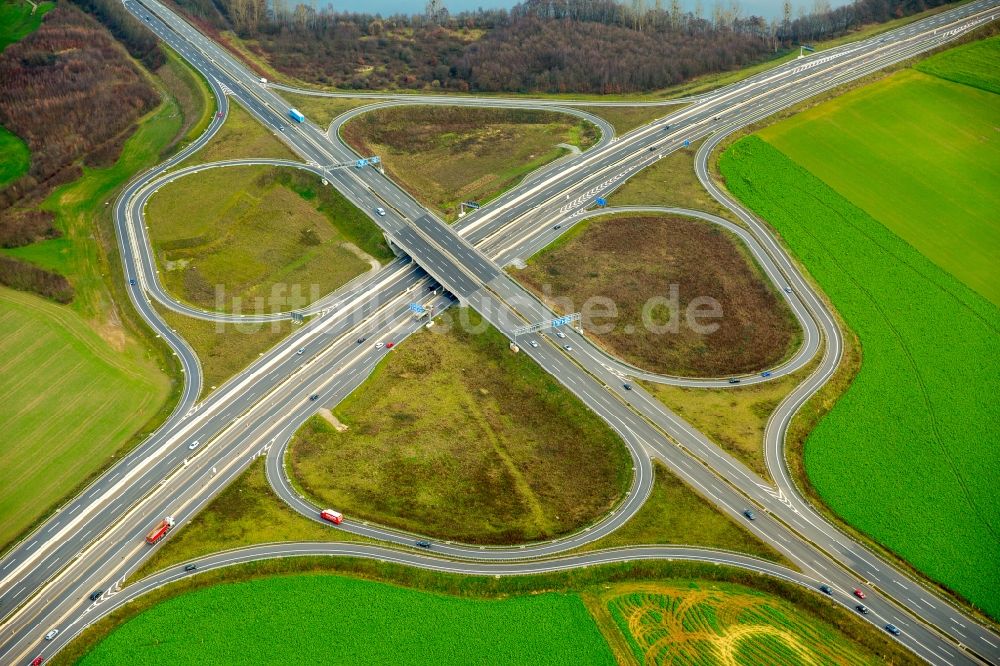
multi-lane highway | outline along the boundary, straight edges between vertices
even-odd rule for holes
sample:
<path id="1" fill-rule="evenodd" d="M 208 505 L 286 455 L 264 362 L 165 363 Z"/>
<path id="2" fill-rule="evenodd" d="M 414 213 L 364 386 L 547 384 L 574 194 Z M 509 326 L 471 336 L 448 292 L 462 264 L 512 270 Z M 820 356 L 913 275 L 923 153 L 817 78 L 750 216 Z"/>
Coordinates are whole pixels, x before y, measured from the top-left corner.
<path id="1" fill-rule="evenodd" d="M 408 314 L 407 303 L 432 296 L 442 308 L 451 302 L 445 294 L 430 295 L 428 274 L 503 331 L 551 316 L 549 309 L 507 277 L 500 267 L 541 247 L 574 222 L 583 218 L 592 201 L 685 142 L 711 136 L 699 153 L 698 170 L 710 191 L 738 214 L 750 230 L 738 230 L 782 293 L 790 286 L 789 301 L 805 328 L 805 344 L 781 371 L 789 371 L 822 352 L 820 368 L 784 402 L 768 427 L 768 462 L 778 486 L 763 481 L 641 390 L 623 391 L 623 376 L 642 374 L 593 347 L 587 339 L 571 331 L 573 353 L 549 335 L 538 335 L 541 345 L 523 350 L 612 425 L 629 448 L 636 468 L 631 491 L 619 507 L 587 531 L 552 542 L 505 549 L 483 549 L 454 545 L 434 548 L 445 560 L 418 554 L 392 555 L 418 567 L 509 574 L 548 570 L 555 555 L 609 533 L 641 507 L 651 483 L 650 457 L 661 459 L 686 482 L 737 520 L 748 505 L 763 509 L 763 515 L 747 527 L 788 556 L 802 570 L 800 584 L 831 583 L 839 603 L 849 603 L 852 587 L 867 580 L 872 620 L 902 627 L 899 640 L 927 661 L 937 663 L 1000 659 L 997 635 L 825 522 L 798 494 L 783 464 L 784 427 L 800 404 L 824 382 L 840 360 L 840 335 L 826 307 L 765 228 L 713 186 L 704 169 L 709 150 L 727 133 L 817 93 L 932 48 L 992 18 L 996 3 L 980 0 L 883 35 L 786 65 L 701 97 L 665 119 L 561 161 L 449 228 L 393 183 L 373 170 L 323 169 L 356 156 L 320 127 L 286 121 L 287 104 L 242 64 L 155 0 L 124 4 L 207 77 L 225 113 L 227 91 L 344 194 L 369 213 L 377 204 L 389 209 L 385 217 L 372 215 L 389 237 L 420 266 L 401 260 L 358 280 L 307 310 L 315 317 L 298 332 L 195 406 L 201 383 L 196 356 L 161 320 L 147 298 L 183 310 L 160 286 L 141 215 L 142 204 L 165 180 L 160 176 L 207 142 L 221 121 L 183 153 L 131 183 L 116 205 L 119 239 L 133 303 L 177 353 L 189 381 L 175 415 L 157 433 L 10 552 L 0 564 L 0 616 L 4 621 L 0 661 L 14 661 L 39 652 L 40 637 L 50 626 L 66 629 L 47 649 L 47 655 L 77 633 L 83 625 L 141 590 L 110 596 L 89 611 L 88 593 L 122 578 L 148 555 L 144 532 L 168 512 L 182 524 L 257 455 L 268 455 L 268 475 L 277 490 L 293 507 L 314 518 L 315 510 L 287 488 L 280 456 L 295 427 L 322 406 L 338 401 L 356 387 L 386 352 L 371 346 L 371 340 L 403 338 L 420 326 Z M 347 521 L 343 528 L 403 546 L 414 536 Z M 601 561 L 597 554 L 555 560 L 568 567 Z M 273 557 L 282 552 L 252 549 L 240 557 Z M 613 557 L 647 557 L 649 552 L 630 549 Z M 192 455 L 185 445 L 196 438 L 204 444 Z M 353 556 L 386 556 L 358 548 Z M 763 566 L 726 557 L 737 566 Z M 472 98 L 456 98 L 455 103 L 484 103 Z"/>

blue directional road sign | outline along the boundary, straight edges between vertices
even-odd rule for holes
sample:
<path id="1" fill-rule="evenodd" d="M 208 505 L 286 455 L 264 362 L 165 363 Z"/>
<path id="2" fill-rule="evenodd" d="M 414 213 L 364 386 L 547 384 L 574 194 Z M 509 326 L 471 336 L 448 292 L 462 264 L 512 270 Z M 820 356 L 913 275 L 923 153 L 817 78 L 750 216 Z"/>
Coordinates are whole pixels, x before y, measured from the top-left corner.
<path id="1" fill-rule="evenodd" d="M 605 206 L 607 202 L 604 198 L 598 197 L 596 200 L 596 204 L 600 206 Z"/>

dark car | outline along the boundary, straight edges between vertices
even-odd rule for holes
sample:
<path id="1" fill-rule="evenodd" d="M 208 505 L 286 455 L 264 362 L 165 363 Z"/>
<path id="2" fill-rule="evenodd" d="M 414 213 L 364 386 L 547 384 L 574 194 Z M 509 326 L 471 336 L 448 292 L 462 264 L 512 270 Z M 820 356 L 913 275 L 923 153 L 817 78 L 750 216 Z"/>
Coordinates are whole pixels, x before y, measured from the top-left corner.
<path id="1" fill-rule="evenodd" d="M 134 279 L 129 279 L 129 284 L 134 286 L 135 285 L 137 284 L 136 280 L 133 278 Z"/>
<path id="2" fill-rule="evenodd" d="M 628 391 L 632 390 L 632 385 L 629 383 L 625 383 L 623 386 L 624 390 Z"/>
<path id="3" fill-rule="evenodd" d="M 652 146 L 649 148 L 649 152 L 655 152 L 657 148 L 657 146 Z"/>
<path id="4" fill-rule="evenodd" d="M 103 592 L 103 590 L 96 590 L 89 595 L 89 599 L 92 601 L 95 601 L 100 598 L 100 597 Z"/>
<path id="5" fill-rule="evenodd" d="M 318 400 L 319 396 L 318 394 L 312 394 L 309 398 L 310 401 L 314 401 Z"/>
<path id="6" fill-rule="evenodd" d="M 419 540 L 414 543 L 418 547 L 427 549 L 431 548 L 431 544 L 429 541 L 425 540 Z"/>
<path id="7" fill-rule="evenodd" d="M 832 595 L 832 589 L 827 585 L 821 585 L 819 589 L 824 593 L 828 595 Z"/>
<path id="8" fill-rule="evenodd" d="M 556 230 L 561 229 L 562 224 L 557 224 L 552 227 Z"/>
<path id="9" fill-rule="evenodd" d="M 365 340 L 367 338 L 361 337 L 359 337 L 356 341 L 357 344 L 362 344 Z"/>
<path id="10" fill-rule="evenodd" d="M 738 384 L 740 383 L 740 379 L 736 378 L 730 378 L 728 381 L 729 384 Z"/>
<path id="11" fill-rule="evenodd" d="M 887 624 L 885 627 L 886 631 L 896 636 L 900 636 L 901 632 L 899 628 L 892 624 Z"/>
<path id="12" fill-rule="evenodd" d="M 185 566 L 184 569 L 185 572 L 197 570 L 197 565 L 192 563 Z"/>
<path id="13" fill-rule="evenodd" d="M 768 378 L 772 376 L 772 372 L 770 371 L 765 371 L 761 373 L 761 377 L 766 378 Z"/>
<path id="14" fill-rule="evenodd" d="M 869 609 L 865 606 L 860 604 L 856 606 L 856 608 L 859 613 L 867 615 L 869 613 Z"/>
<path id="15" fill-rule="evenodd" d="M 748 519 L 752 521 L 755 520 L 756 517 L 752 510 L 748 509 L 743 512 L 744 516 Z"/>

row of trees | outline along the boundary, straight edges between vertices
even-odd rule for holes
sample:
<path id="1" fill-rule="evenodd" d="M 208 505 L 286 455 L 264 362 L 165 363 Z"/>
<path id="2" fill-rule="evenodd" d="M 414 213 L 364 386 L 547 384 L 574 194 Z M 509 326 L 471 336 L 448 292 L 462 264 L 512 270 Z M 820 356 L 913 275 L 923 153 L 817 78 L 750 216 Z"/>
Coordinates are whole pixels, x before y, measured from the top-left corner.
<path id="1" fill-rule="evenodd" d="M 385 16 L 317 10 L 314 5 L 262 0 L 177 0 L 189 11 L 217 29 L 232 29 L 248 40 L 278 69 L 297 78 L 342 87 L 374 89 L 397 87 L 492 91 L 539 91 L 600 93 L 645 91 L 675 84 L 697 75 L 739 67 L 763 59 L 780 48 L 841 34 L 859 25 L 907 15 L 941 3 L 946 0 L 859 0 L 831 11 L 828 0 L 814 0 L 813 12 L 794 17 L 790 0 L 784 2 L 784 17 L 769 21 L 745 14 L 738 0 L 698 3 L 694 11 L 683 12 L 680 0 L 526 0 L 510 10 L 481 10 L 450 15 L 443 0 L 430 0 L 422 16 Z"/>
<path id="2" fill-rule="evenodd" d="M 74 296 L 74 289 L 65 276 L 46 270 L 24 261 L 4 255 L 0 255 L 0 283 L 14 289 L 36 293 L 42 296 L 63 304 L 71 302 Z"/>

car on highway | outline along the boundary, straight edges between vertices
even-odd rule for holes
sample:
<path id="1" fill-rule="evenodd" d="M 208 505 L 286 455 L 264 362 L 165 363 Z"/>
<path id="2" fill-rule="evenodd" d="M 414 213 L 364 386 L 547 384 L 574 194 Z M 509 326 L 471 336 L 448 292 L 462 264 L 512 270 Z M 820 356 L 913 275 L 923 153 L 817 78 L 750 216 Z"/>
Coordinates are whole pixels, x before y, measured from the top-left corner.
<path id="1" fill-rule="evenodd" d="M 856 606 L 856 610 L 860 613 L 864 615 L 865 615 L 869 614 L 869 610 L 866 606 L 859 604 Z"/>
<path id="2" fill-rule="evenodd" d="M 385 346 L 383 342 L 379 342 L 374 345 L 375 350 L 376 349 L 380 349 L 384 347 Z"/>
<path id="3" fill-rule="evenodd" d="M 311 394 L 309 398 L 310 401 L 314 401 L 318 400 L 319 396 L 319 394 Z"/>
<path id="4" fill-rule="evenodd" d="M 194 450 L 195 449 L 199 446 L 200 442 L 198 440 L 194 440 L 196 441 L 192 441 L 188 446 L 189 451 L 190 450 Z"/>
<path id="5" fill-rule="evenodd" d="M 564 344 L 564 349 L 569 352 L 573 351 L 573 347 L 571 345 L 567 344 L 565 346 Z"/>
<path id="6" fill-rule="evenodd" d="M 364 337 L 359 337 L 356 341 L 357 344 L 362 344 L 367 339 Z"/>
<path id="7" fill-rule="evenodd" d="M 761 373 L 761 377 L 767 378 L 772 376 L 772 372 L 768 370 Z"/>
<path id="8" fill-rule="evenodd" d="M 184 567 L 184 571 L 187 572 L 193 571 L 197 569 L 197 565 L 192 563 L 193 564 L 189 564 Z"/>
<path id="9" fill-rule="evenodd" d="M 40 655 L 32 659 L 31 666 L 39 666 L 43 663 L 44 659 L 44 657 Z"/>
<path id="10" fill-rule="evenodd" d="M 537 341 L 533 340 L 532 340 L 528 342 L 533 348 L 537 348 L 539 347 L 539 343 Z"/>
<path id="11" fill-rule="evenodd" d="M 58 635 L 59 631 L 59 629 L 52 629 L 46 634 L 44 638 L 46 641 L 50 641 Z"/>
<path id="12" fill-rule="evenodd" d="M 135 286 L 137 283 L 135 279 L 129 279 L 129 284 L 133 286 Z"/>
<path id="13" fill-rule="evenodd" d="M 792 289 L 789 287 L 785 287 L 784 290 L 784 292 L 790 294 L 792 293 Z"/>
<path id="14" fill-rule="evenodd" d="M 756 519 L 756 517 L 752 510 L 748 509 L 743 512 L 743 514 L 747 519 L 752 521 Z"/>
<path id="15" fill-rule="evenodd" d="M 343 519 L 343 515 L 339 512 L 335 511 L 331 509 L 325 509 L 320 512 L 321 518 L 336 525 L 342 524 Z"/>
<path id="16" fill-rule="evenodd" d="M 217 118 L 221 118 L 224 116 L 223 112 L 219 111 L 221 112 L 217 112 L 216 117 Z"/>
<path id="17" fill-rule="evenodd" d="M 728 381 L 729 384 L 738 384 L 740 383 L 740 379 L 736 378 L 730 378 Z"/>
<path id="18" fill-rule="evenodd" d="M 385 346 L 387 350 L 393 348 L 395 343 L 391 341 L 389 342 L 387 342 Z"/>
<path id="19" fill-rule="evenodd" d="M 376 214 L 380 216 L 384 216 L 387 214 L 386 213 L 385 209 L 381 207 L 377 207 L 375 210 Z"/>
<path id="20" fill-rule="evenodd" d="M 890 623 L 885 626 L 885 630 L 893 635 L 898 636 L 901 634 L 900 629 L 893 624 Z"/>
<path id="21" fill-rule="evenodd" d="M 832 595 L 832 590 L 829 586 L 824 584 L 819 587 L 820 591 L 828 595 Z"/>
<path id="22" fill-rule="evenodd" d="M 557 330 L 555 333 L 558 338 L 563 339 L 566 337 L 564 333 L 560 331 Z"/>
<path id="23" fill-rule="evenodd" d="M 305 350 L 304 348 L 301 348 L 297 350 L 296 355 L 303 355 Z"/>
<path id="24" fill-rule="evenodd" d="M 562 225 L 561 224 L 557 224 L 555 225 L 554 225 L 553 229 L 557 230 L 561 229 Z"/>
<path id="25" fill-rule="evenodd" d="M 648 152 L 655 152 L 657 148 L 657 146 L 653 145 L 655 146 L 650 146 L 648 150 L 650 151 Z"/>
<path id="26" fill-rule="evenodd" d="M 422 548 L 429 549 L 431 548 L 431 544 L 429 541 L 425 540 L 419 540 L 415 542 L 415 546 Z"/>
<path id="27" fill-rule="evenodd" d="M 99 589 L 92 592 L 89 596 L 90 601 L 95 601 L 100 597 L 103 592 L 104 591 Z"/>
<path id="28" fill-rule="evenodd" d="M 864 591 L 859 588 L 856 588 L 853 592 L 854 596 L 855 596 L 860 599 L 865 599 L 866 597 Z"/>
<path id="29" fill-rule="evenodd" d="M 629 391 L 633 390 L 632 389 L 632 385 L 629 383 L 624 383 L 623 386 L 624 390 Z"/>

